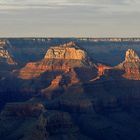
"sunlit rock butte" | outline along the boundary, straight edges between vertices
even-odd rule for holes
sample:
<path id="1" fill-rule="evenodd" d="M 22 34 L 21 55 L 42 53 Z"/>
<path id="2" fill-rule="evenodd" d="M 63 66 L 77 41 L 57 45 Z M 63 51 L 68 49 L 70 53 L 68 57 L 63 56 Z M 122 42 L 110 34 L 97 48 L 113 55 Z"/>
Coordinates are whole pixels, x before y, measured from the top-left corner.
<path id="1" fill-rule="evenodd" d="M 48 50 L 45 56 L 45 59 L 61 59 L 76 60 L 82 60 L 86 59 L 86 52 L 78 48 L 74 42 L 71 42 L 63 45 L 52 47 Z"/>
<path id="2" fill-rule="evenodd" d="M 14 65 L 17 64 L 14 60 L 12 56 L 12 54 L 10 54 L 10 53 L 7 48 L 7 47 L 9 44 L 4 40 L 0 40 L 0 62 L 6 63 L 10 65 Z"/>
<path id="3" fill-rule="evenodd" d="M 131 49 L 129 49 L 126 51 L 125 60 L 126 61 L 124 61 L 118 66 L 119 68 L 124 70 L 125 72 L 123 75 L 124 78 L 132 80 L 140 80 L 140 61 L 139 57 L 135 51 Z"/>
<path id="4" fill-rule="evenodd" d="M 62 71 L 66 73 L 71 72 L 69 73 L 73 73 L 73 69 L 76 68 L 91 68 L 92 63 L 89 59 L 86 52 L 78 47 L 74 42 L 70 42 L 62 45 L 51 47 L 48 50 L 45 56 L 41 61 L 35 62 L 27 63 L 27 65 L 19 71 L 18 77 L 22 79 L 31 79 L 39 77 L 39 76 L 45 72 L 50 71 Z"/>

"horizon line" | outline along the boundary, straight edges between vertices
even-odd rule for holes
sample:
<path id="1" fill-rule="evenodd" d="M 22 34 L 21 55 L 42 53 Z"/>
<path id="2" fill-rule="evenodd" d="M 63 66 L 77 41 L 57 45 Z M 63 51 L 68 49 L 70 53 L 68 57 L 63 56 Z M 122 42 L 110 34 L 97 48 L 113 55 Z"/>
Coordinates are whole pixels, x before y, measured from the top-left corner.
<path id="1" fill-rule="evenodd" d="M 18 39 L 23 38 L 61 38 L 59 39 L 68 38 L 87 38 L 91 39 L 89 38 L 96 39 L 116 39 L 114 38 L 119 39 L 134 39 L 132 38 L 136 39 L 140 39 L 140 35 L 139 37 L 134 36 L 136 37 L 129 37 L 131 36 L 127 37 L 114 37 L 116 36 L 112 37 L 104 37 L 106 36 L 102 37 L 90 37 L 92 36 L 88 37 L 84 36 L 83 37 L 79 36 L 81 37 L 75 36 L 71 36 L 67 37 L 69 36 L 63 37 L 64 36 L 57 37 L 59 36 L 54 37 L 48 36 L 37 36 L 39 37 L 33 36 L 22 36 L 16 37 L 18 36 L 10 37 L 11 36 L 4 37 L 0 36 L 0 39 L 5 39 L 12 38 L 10 39 L 14 38 L 12 39 L 16 38 L 20 38 Z"/>

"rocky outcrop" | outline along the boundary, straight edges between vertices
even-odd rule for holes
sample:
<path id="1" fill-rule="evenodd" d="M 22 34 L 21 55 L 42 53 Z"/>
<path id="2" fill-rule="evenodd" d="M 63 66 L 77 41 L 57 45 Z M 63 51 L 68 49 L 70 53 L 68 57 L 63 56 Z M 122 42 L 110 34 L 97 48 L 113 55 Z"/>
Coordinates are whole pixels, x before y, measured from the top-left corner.
<path id="1" fill-rule="evenodd" d="M 46 96 L 44 97 L 50 99 L 53 98 L 53 96 L 57 96 L 61 94 L 59 93 L 62 93 L 64 89 L 65 84 L 61 84 L 62 82 L 62 77 L 60 74 L 59 76 L 55 76 L 57 77 L 53 80 L 51 82 L 50 86 L 46 88 L 41 90 L 41 91 L 43 95 L 44 96 Z"/>
<path id="2" fill-rule="evenodd" d="M 125 58 L 125 62 L 140 62 L 139 56 L 137 54 L 133 49 L 128 49 L 126 52 Z"/>
<path id="3" fill-rule="evenodd" d="M 18 71 L 17 72 L 18 78 L 26 80 L 34 80 L 36 79 L 42 81 L 39 79 L 43 79 L 45 80 L 47 84 L 46 85 L 44 89 L 44 83 L 43 88 L 39 90 L 42 96 L 48 98 L 48 99 L 52 99 L 62 94 L 71 86 L 79 83 L 83 83 L 88 81 L 90 80 L 97 75 L 97 69 L 93 63 L 91 61 L 84 50 L 80 49 L 74 42 L 71 42 L 66 44 L 49 48 L 45 56 L 41 61 L 37 62 L 29 63 L 24 67 Z M 51 75 L 53 76 L 51 78 L 50 74 Z M 32 86 L 35 87 L 35 85 Z"/>
<path id="4" fill-rule="evenodd" d="M 82 50 L 78 48 L 76 44 L 74 42 L 70 42 L 68 43 L 63 45 L 52 47 L 48 50 L 45 56 L 45 59 L 61 59 L 76 60 L 82 60 L 86 59 L 87 56 L 85 51 Z"/>
<path id="5" fill-rule="evenodd" d="M 51 84 L 47 89 L 47 90 L 51 90 L 54 89 L 59 88 L 60 84 L 61 86 L 62 76 L 60 74 L 59 76 L 55 76 L 57 77 L 53 80 L 52 80 Z"/>
<path id="6" fill-rule="evenodd" d="M 7 44 L 8 45 L 6 41 L 4 40 L 0 40 L 0 60 L 1 62 L 5 62 L 10 65 L 16 65 L 17 64 L 14 60 L 12 56 L 12 53 L 11 55 L 7 48 Z"/>
<path id="7" fill-rule="evenodd" d="M 97 67 L 98 73 L 97 77 L 96 77 L 89 81 L 95 81 L 99 79 L 106 74 L 104 73 L 106 72 L 111 69 L 112 69 L 112 67 L 105 65 L 98 63 L 100 64 L 95 65 L 96 69 Z"/>
<path id="8" fill-rule="evenodd" d="M 125 73 L 123 75 L 124 78 L 132 80 L 140 80 L 140 61 L 139 57 L 135 51 L 131 49 L 128 49 L 126 52 L 125 58 L 125 62 L 124 60 L 119 66 L 118 64 L 117 68 L 125 71 Z"/>
<path id="9" fill-rule="evenodd" d="M 70 70 L 79 67 L 85 67 L 89 68 L 92 65 L 87 56 L 86 52 L 78 47 L 74 42 L 71 42 L 63 45 L 52 47 L 49 48 L 45 56 L 41 61 L 32 63 L 29 63 L 23 68 L 19 71 L 18 77 L 22 79 L 31 79 L 39 77 L 41 74 L 47 71 L 62 71 L 66 73 L 72 71 Z"/>
<path id="10" fill-rule="evenodd" d="M 105 71 L 111 69 L 111 68 L 112 67 L 101 64 L 98 64 L 97 66 L 98 72 L 98 76 L 103 76 L 105 73 Z"/>
<path id="11" fill-rule="evenodd" d="M 41 90 L 42 94 L 47 98 L 50 99 L 61 94 L 69 87 L 80 82 L 76 73 L 72 68 L 70 71 L 65 73 L 61 75 L 56 76 L 51 82 L 50 86 L 46 88 Z"/>
<path id="12" fill-rule="evenodd" d="M 6 41 L 4 40 L 0 40 L 0 48 L 6 45 Z"/>

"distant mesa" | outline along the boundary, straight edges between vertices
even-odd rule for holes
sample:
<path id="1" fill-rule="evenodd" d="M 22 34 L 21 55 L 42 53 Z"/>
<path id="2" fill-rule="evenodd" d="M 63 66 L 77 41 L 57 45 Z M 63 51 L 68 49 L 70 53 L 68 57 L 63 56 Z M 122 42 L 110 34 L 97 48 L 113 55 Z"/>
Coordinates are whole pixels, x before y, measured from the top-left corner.
<path id="1" fill-rule="evenodd" d="M 31 63 L 27 63 L 27 65 L 19 71 L 18 77 L 22 79 L 31 79 L 39 77 L 41 74 L 47 71 L 58 71 L 69 72 L 74 71 L 71 69 L 76 68 L 84 67 L 86 68 L 91 66 L 92 64 L 88 57 L 86 52 L 78 47 L 74 42 L 70 42 L 62 45 L 51 47 L 48 50 L 44 58 L 40 61 Z"/>
<path id="2" fill-rule="evenodd" d="M 123 75 L 124 78 L 132 80 L 140 80 L 140 61 L 139 57 L 136 52 L 132 49 L 128 49 L 126 52 L 125 59 L 122 63 L 117 66 L 118 68 L 124 70 L 125 72 Z"/>
<path id="3" fill-rule="evenodd" d="M 74 42 L 70 42 L 68 43 L 67 43 L 63 45 L 52 47 L 48 50 L 44 58 L 45 59 L 61 59 L 76 60 L 82 60 L 86 59 L 87 54 L 86 53 L 86 52 L 80 49 L 79 48 Z"/>

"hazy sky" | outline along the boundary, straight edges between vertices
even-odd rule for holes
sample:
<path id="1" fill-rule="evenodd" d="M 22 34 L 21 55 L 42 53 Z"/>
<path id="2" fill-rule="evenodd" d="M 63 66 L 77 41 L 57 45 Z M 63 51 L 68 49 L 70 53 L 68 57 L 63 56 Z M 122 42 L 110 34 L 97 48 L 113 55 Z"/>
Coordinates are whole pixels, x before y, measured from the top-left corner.
<path id="1" fill-rule="evenodd" d="M 64 37 L 75 36 L 82 37 L 80 36 L 87 37 L 136 37 L 140 36 L 140 0 L 0 0 L 0 37 L 25 37 L 29 36 L 40 37 Z"/>

